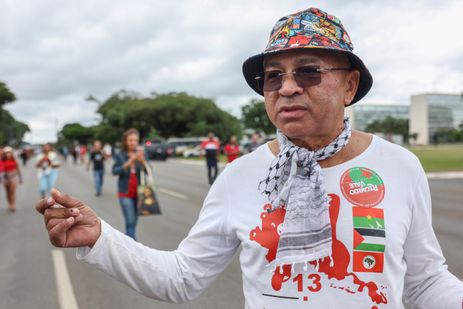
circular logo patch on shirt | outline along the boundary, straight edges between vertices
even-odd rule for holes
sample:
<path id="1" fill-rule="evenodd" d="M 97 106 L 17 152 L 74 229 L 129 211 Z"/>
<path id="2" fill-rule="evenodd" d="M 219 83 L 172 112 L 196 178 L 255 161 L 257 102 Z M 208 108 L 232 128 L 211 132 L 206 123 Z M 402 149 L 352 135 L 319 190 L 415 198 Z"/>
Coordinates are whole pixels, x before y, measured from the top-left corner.
<path id="1" fill-rule="evenodd" d="M 369 270 L 373 268 L 376 264 L 376 260 L 373 256 L 369 255 L 367 255 L 363 258 L 362 263 L 365 269 Z"/>
<path id="2" fill-rule="evenodd" d="M 344 172 L 342 176 L 341 175 L 340 184 L 341 190 L 345 198 L 351 203 L 357 206 L 366 207 L 373 207 L 379 204 L 383 200 L 385 192 L 385 187 L 383 182 L 379 175 L 370 169 L 363 167 L 354 167 Z"/>

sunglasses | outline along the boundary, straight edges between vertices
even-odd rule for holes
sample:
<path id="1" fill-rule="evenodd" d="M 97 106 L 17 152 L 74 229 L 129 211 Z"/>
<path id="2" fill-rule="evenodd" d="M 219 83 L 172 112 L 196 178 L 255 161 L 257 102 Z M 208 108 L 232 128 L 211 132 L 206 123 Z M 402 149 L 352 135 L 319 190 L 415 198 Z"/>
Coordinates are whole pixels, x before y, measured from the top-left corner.
<path id="1" fill-rule="evenodd" d="M 349 71 L 353 69 L 349 68 L 322 68 L 310 66 L 304 66 L 295 69 L 291 72 L 287 72 L 287 73 L 276 70 L 265 71 L 257 74 L 255 78 L 259 90 L 264 91 L 275 91 L 279 90 L 282 86 L 283 76 L 286 75 L 292 74 L 296 82 L 299 87 L 308 87 L 317 85 L 321 83 L 321 74 L 324 73 L 334 71 Z"/>

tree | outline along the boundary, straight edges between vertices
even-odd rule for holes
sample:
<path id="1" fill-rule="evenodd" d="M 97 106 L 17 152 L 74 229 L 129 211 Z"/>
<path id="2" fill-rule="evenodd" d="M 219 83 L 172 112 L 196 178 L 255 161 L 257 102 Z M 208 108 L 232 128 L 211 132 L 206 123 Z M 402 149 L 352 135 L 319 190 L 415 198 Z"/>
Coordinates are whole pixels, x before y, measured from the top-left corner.
<path id="1" fill-rule="evenodd" d="M 0 107 L 8 103 L 14 102 L 16 99 L 16 97 L 14 93 L 12 93 L 5 83 L 0 81 Z"/>
<path id="2" fill-rule="evenodd" d="M 229 135 L 241 135 L 241 124 L 237 118 L 220 109 L 211 99 L 195 97 L 182 92 L 178 93 L 154 94 L 149 97 L 142 97 L 135 92 L 119 91 L 111 96 L 99 106 L 98 112 L 102 117 L 101 125 L 113 128 L 113 132 L 120 138 L 124 130 L 133 127 L 139 130 L 142 138 L 149 137 L 154 132 L 159 136 L 166 138 L 173 136 L 181 137 L 188 136 L 205 136 L 210 130 L 223 140 L 228 139 Z"/>
<path id="3" fill-rule="evenodd" d="M 434 144 L 445 143 L 450 143 L 461 142 L 463 139 L 463 132 L 457 129 L 451 129 L 441 128 L 436 131 L 432 136 L 432 141 Z"/>
<path id="4" fill-rule="evenodd" d="M 276 129 L 269 119 L 267 115 L 264 102 L 259 100 L 252 100 L 249 104 L 242 106 L 242 120 L 246 128 L 249 128 L 264 132 L 264 133 L 269 134 L 275 133 Z"/>
<path id="5" fill-rule="evenodd" d="M 77 142 L 81 144 L 87 144 L 93 140 L 94 136 L 94 132 L 92 127 L 85 127 L 78 123 L 73 123 L 69 124 L 66 124 L 59 133 L 58 139 L 60 143 L 73 144 L 71 143 Z"/>
<path id="6" fill-rule="evenodd" d="M 6 84 L 0 81 L 0 145 L 7 144 L 15 146 L 19 146 L 26 132 L 29 132 L 30 130 L 27 124 L 21 122 L 16 120 L 7 110 L 3 109 L 3 105 L 14 102 L 16 98 L 15 94 L 8 88 Z"/>
<path id="7" fill-rule="evenodd" d="M 22 122 L 18 121 L 6 110 L 0 109 L 0 145 L 7 144 L 14 146 L 19 146 L 21 143 L 25 133 L 30 131 L 28 125 Z"/>
<path id="8" fill-rule="evenodd" d="M 395 118 L 388 115 L 386 118 L 380 120 L 376 120 L 367 125 L 365 131 L 373 133 L 385 133 L 389 140 L 391 139 L 391 135 L 395 134 L 402 135 L 405 142 L 408 142 L 409 136 L 409 121 L 406 119 Z"/>

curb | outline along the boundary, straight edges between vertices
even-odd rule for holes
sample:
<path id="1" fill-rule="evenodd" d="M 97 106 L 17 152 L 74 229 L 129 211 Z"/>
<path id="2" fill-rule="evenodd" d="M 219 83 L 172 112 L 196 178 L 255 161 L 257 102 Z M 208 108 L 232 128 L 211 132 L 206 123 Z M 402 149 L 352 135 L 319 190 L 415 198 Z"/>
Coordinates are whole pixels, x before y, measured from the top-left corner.
<path id="1" fill-rule="evenodd" d="M 177 162 L 178 163 L 192 165 L 201 166 L 205 166 L 205 164 L 206 164 L 204 160 L 197 160 L 179 159 L 174 159 L 170 158 L 169 161 Z M 223 167 L 227 164 L 226 163 L 220 162 L 218 163 L 219 167 Z"/>
<path id="2" fill-rule="evenodd" d="M 432 172 L 426 173 L 427 178 L 430 179 L 463 179 L 463 171 L 454 171 L 452 172 Z M 179 159 L 169 159 L 170 161 L 174 161 L 183 164 L 185 164 L 201 166 L 206 165 L 204 161 L 197 160 Z M 224 167 L 227 163 L 220 162 L 219 165 L 220 167 Z"/>
<path id="3" fill-rule="evenodd" d="M 453 172 L 432 172 L 426 173 L 427 178 L 430 179 L 463 179 L 463 171 L 455 171 Z"/>

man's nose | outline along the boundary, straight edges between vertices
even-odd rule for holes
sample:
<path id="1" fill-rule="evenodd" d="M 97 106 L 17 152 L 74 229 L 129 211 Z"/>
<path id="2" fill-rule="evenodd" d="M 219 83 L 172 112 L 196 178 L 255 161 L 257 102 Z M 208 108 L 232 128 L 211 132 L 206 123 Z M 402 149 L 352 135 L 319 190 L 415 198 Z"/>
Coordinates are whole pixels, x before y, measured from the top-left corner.
<path id="1" fill-rule="evenodd" d="M 296 80 L 293 74 L 289 73 L 282 76 L 282 84 L 280 89 L 279 90 L 280 95 L 285 96 L 291 96 L 297 93 L 302 95 L 303 89 L 303 88 L 298 85 Z"/>

